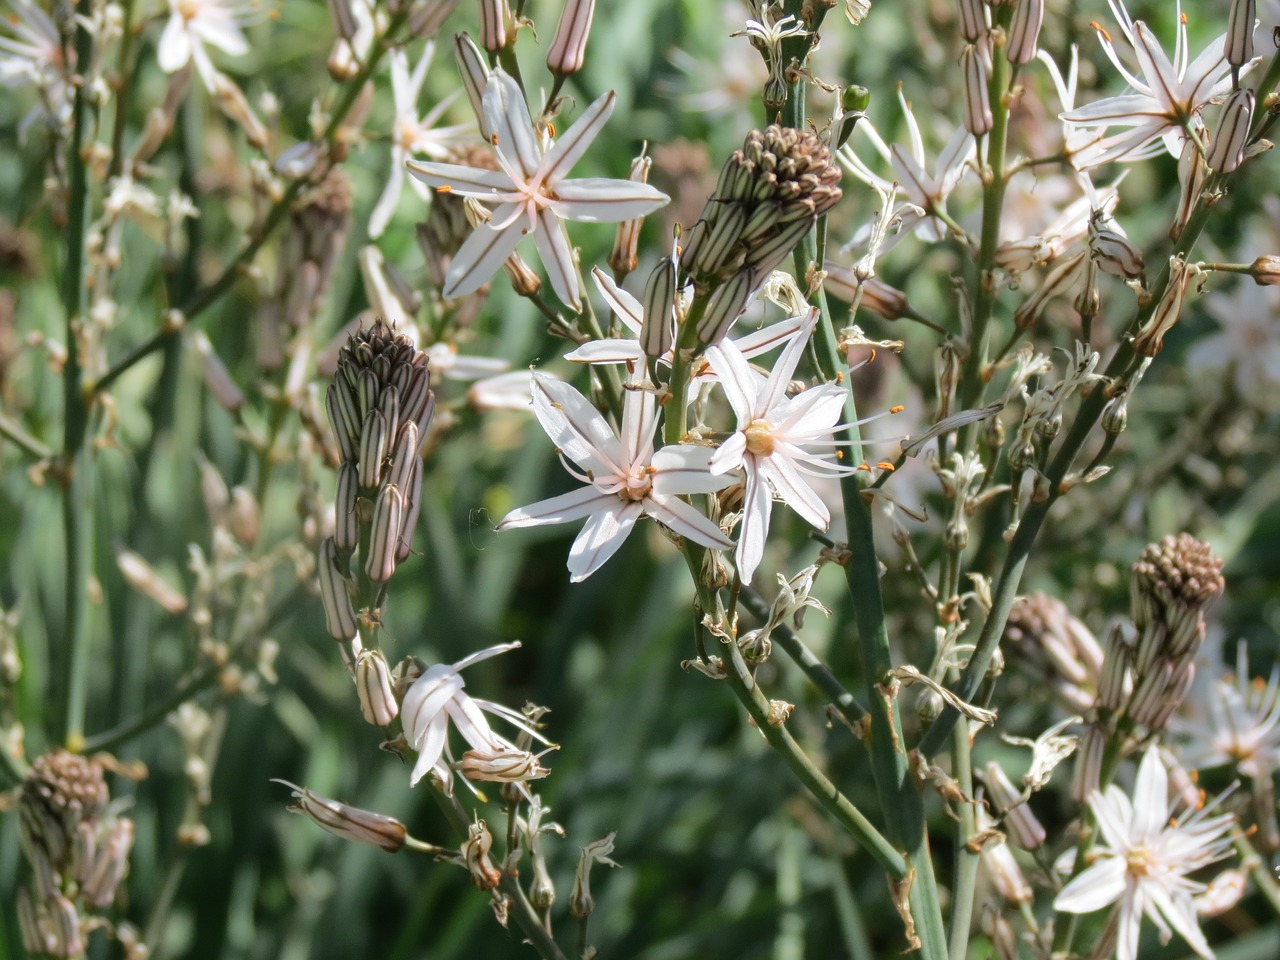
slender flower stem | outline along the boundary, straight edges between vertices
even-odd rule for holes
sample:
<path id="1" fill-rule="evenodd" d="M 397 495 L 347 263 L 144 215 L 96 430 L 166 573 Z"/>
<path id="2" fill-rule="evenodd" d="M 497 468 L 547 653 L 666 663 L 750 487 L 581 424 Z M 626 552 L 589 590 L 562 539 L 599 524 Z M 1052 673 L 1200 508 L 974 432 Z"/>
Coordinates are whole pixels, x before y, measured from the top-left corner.
<path id="1" fill-rule="evenodd" d="M 856 724 L 867 716 L 867 710 L 850 691 L 846 689 L 834 675 L 828 665 L 815 655 L 786 624 L 779 624 L 771 634 L 773 641 L 791 657 L 815 686 L 830 699 L 832 704 L 850 724 Z M 770 614 L 770 604 L 749 586 L 743 586 L 739 593 L 740 602 L 754 616 L 765 622 Z"/>
<path id="2" fill-rule="evenodd" d="M 979 856 L 968 845 L 977 832 L 976 813 L 973 805 L 962 800 L 958 804 L 958 822 L 955 837 L 955 866 L 950 918 L 950 960 L 965 960 L 969 947 Z M 960 792 L 968 799 L 974 796 L 970 741 L 966 724 L 959 724 L 952 731 L 952 772 Z"/>
<path id="3" fill-rule="evenodd" d="M 0 435 L 6 438 L 29 455 L 41 460 L 48 460 L 54 457 L 55 453 L 52 449 L 26 431 L 21 425 L 4 414 L 0 412 Z"/>
<path id="4" fill-rule="evenodd" d="M 115 92 L 115 111 L 112 132 L 112 150 L 108 176 L 108 180 L 120 175 L 123 170 L 125 124 L 133 86 L 139 72 L 130 68 L 136 31 L 133 23 L 135 0 L 123 0 L 121 18 L 121 38 L 117 61 L 117 84 Z"/>
<path id="5" fill-rule="evenodd" d="M 82 157 L 92 121 L 86 77 L 81 77 L 75 89 L 72 112 L 72 133 L 66 156 L 69 175 L 67 254 L 62 280 L 62 295 L 66 318 L 66 360 L 63 371 L 64 425 L 61 472 L 65 556 L 64 673 L 61 682 L 63 738 L 70 750 L 77 749 L 83 735 L 89 672 L 88 588 L 93 568 L 93 455 L 89 443 L 89 408 L 85 392 L 80 338 L 85 302 L 85 241 L 89 215 L 88 166 Z M 75 43 L 78 68 L 87 70 L 93 58 L 93 37 L 90 31 L 92 0 L 78 0 Z"/>

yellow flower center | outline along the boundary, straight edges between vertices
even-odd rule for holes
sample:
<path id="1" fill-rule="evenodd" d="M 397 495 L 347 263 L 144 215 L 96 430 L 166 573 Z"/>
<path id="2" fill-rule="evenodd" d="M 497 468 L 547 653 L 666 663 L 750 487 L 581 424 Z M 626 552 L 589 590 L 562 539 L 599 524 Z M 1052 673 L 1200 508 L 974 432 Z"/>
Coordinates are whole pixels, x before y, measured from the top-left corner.
<path id="1" fill-rule="evenodd" d="M 198 17 L 200 10 L 200 0 L 183 0 L 178 6 L 178 11 L 185 21 L 190 22 Z"/>
<path id="2" fill-rule="evenodd" d="M 620 492 L 620 496 L 633 501 L 643 500 L 651 492 L 652 484 L 651 476 L 654 471 L 651 466 L 644 466 L 635 470 L 627 479 L 626 488 Z"/>
<path id="3" fill-rule="evenodd" d="M 1126 857 L 1126 864 L 1128 872 L 1137 877 L 1147 876 L 1155 864 L 1149 851 L 1145 848 L 1138 848 L 1129 852 Z"/>
<path id="4" fill-rule="evenodd" d="M 747 451 L 756 456 L 769 456 L 774 449 L 773 425 L 766 419 L 756 419 L 749 424 L 744 431 Z"/>

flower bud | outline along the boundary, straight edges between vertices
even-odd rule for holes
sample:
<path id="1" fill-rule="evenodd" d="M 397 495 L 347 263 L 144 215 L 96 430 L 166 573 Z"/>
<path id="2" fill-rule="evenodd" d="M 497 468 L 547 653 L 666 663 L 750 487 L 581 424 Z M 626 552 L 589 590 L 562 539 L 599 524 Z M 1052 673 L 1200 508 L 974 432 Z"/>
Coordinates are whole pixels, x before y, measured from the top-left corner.
<path id="1" fill-rule="evenodd" d="M 1273 286 L 1280 285 L 1280 256 L 1272 255 L 1262 255 L 1257 258 L 1250 267 L 1249 274 L 1259 286 Z"/>
<path id="2" fill-rule="evenodd" d="M 1231 172 L 1238 168 L 1243 159 L 1245 146 L 1249 135 L 1255 103 L 1254 90 L 1242 88 L 1232 92 L 1223 107 L 1218 129 L 1208 153 L 1207 162 L 1210 169 L 1220 172 Z"/>
<path id="3" fill-rule="evenodd" d="M 1227 62 L 1233 67 L 1237 69 L 1250 61 L 1253 56 L 1253 35 L 1256 19 L 1256 0 L 1232 0 L 1224 46 L 1224 55 Z"/>
<path id="4" fill-rule="evenodd" d="M 1091 792 L 1099 788 L 1101 768 L 1107 742 L 1106 734 L 1098 725 L 1092 724 L 1088 728 L 1077 752 L 1071 792 L 1073 798 L 1081 803 L 1085 802 Z"/>
<path id="5" fill-rule="evenodd" d="M 1010 63 L 1020 65 L 1028 63 L 1036 57 L 1038 50 L 1038 38 L 1043 24 L 1044 14 L 1044 0 L 1016 0 L 1005 50 L 1006 55 Z"/>
<path id="6" fill-rule="evenodd" d="M 317 574 L 327 629 L 331 637 L 340 641 L 348 641 L 355 638 L 357 631 L 355 613 L 347 581 L 340 564 L 334 539 L 330 537 L 325 539 L 319 547 L 317 561 Z"/>
<path id="7" fill-rule="evenodd" d="M 547 68 L 559 78 L 579 71 L 583 66 L 585 51 L 595 9 L 595 0 L 567 0 L 553 41 L 547 57 Z"/>
<path id="8" fill-rule="evenodd" d="M 1177 241 L 1200 200 L 1201 193 L 1208 174 L 1208 167 L 1198 145 L 1189 137 L 1184 145 L 1178 164 L 1178 175 L 1180 187 L 1179 204 L 1171 225 L 1169 233 L 1170 238 Z M 1197 117 L 1196 122 L 1199 130 L 1203 131 L 1203 124 Z"/>
<path id="9" fill-rule="evenodd" d="M 513 21 L 508 0 L 480 0 L 480 25 L 481 46 L 490 53 L 496 53 L 506 47 L 508 40 L 507 27 Z"/>
<path id="10" fill-rule="evenodd" d="M 608 264 L 619 282 L 628 274 L 635 270 L 638 265 L 638 244 L 644 217 L 639 217 L 620 222 L 616 230 L 614 245 L 607 259 Z M 628 179 L 633 182 L 647 183 L 652 162 L 642 151 L 641 155 L 632 161 Z"/>
<path id="11" fill-rule="evenodd" d="M 389 580 L 396 567 L 402 527 L 403 499 L 398 488 L 388 483 L 380 488 L 374 504 L 369 541 L 369 553 L 365 563 L 365 571 L 370 580 L 381 583 Z"/>
<path id="12" fill-rule="evenodd" d="M 1033 892 L 1022 871 L 1007 844 L 1001 839 L 993 839 L 984 843 L 979 854 L 981 864 L 999 895 L 1009 904 L 1029 903 L 1033 898 Z M 983 806 L 979 804 L 976 809 L 978 832 L 985 834 L 993 828 L 993 822 Z"/>
<path id="13" fill-rule="evenodd" d="M 215 351 L 206 333 L 197 329 L 191 334 L 190 342 L 200 360 L 202 376 L 209 393 L 221 407 L 233 413 L 239 411 L 244 401 L 244 395 Z"/>
<path id="14" fill-rule="evenodd" d="M 389 666 L 383 654 L 376 650 L 364 649 L 356 656 L 354 676 L 362 715 L 367 722 L 375 726 L 386 727 L 395 719 L 399 712 L 399 707 L 392 690 Z"/>
<path id="15" fill-rule="evenodd" d="M 652 358 L 662 357 L 672 346 L 677 289 L 676 284 L 676 267 L 673 258 L 664 257 L 655 267 L 646 284 L 644 294 L 640 344 L 645 355 Z"/>
<path id="16" fill-rule="evenodd" d="M 525 260 L 517 253 L 513 253 L 503 262 L 503 269 L 511 282 L 513 290 L 520 297 L 534 297 L 541 288 L 542 282 L 538 273 L 530 268 Z"/>
<path id="17" fill-rule="evenodd" d="M 1021 794 L 1013 785 L 1001 767 L 993 761 L 987 764 L 983 772 L 983 781 L 987 787 L 989 799 L 1002 820 L 1006 831 L 1015 844 L 1024 850 L 1033 851 L 1043 845 L 1046 838 L 1046 831 L 1032 812 Z"/>
<path id="18" fill-rule="evenodd" d="M 297 802 L 287 809 L 306 817 L 327 831 L 345 839 L 378 847 L 387 852 L 398 852 L 404 845 L 408 834 L 404 825 L 396 819 L 347 805 L 333 799 L 315 794 L 284 780 L 277 779 L 272 781 L 290 787 Z"/>
<path id="19" fill-rule="evenodd" d="M 988 92 L 986 69 L 982 56 L 976 45 L 971 43 L 964 50 L 961 57 L 961 66 L 963 77 L 964 124 L 967 130 L 975 136 L 981 136 L 992 130 L 993 120 Z"/>
<path id="20" fill-rule="evenodd" d="M 151 565 L 138 553 L 125 549 L 119 549 L 116 553 L 117 565 L 127 583 L 152 600 L 170 614 L 179 615 L 187 610 L 188 604 L 185 596 L 167 583 Z"/>
<path id="21" fill-rule="evenodd" d="M 1126 702 L 1130 691 L 1129 672 L 1130 655 L 1131 651 L 1122 626 L 1117 624 L 1109 635 L 1101 673 L 1098 681 L 1097 706 L 1113 711 L 1119 711 Z"/>
<path id="22" fill-rule="evenodd" d="M 740 271 L 716 290 L 710 300 L 696 331 L 698 341 L 705 345 L 715 345 L 722 340 L 732 325 L 745 310 L 752 290 L 751 278 L 747 271 Z"/>
<path id="23" fill-rule="evenodd" d="M 359 540 L 359 520 L 357 510 L 359 491 L 358 471 L 354 463 L 347 461 L 339 466 L 335 502 L 335 526 L 334 539 L 337 550 L 350 551 L 355 549 Z"/>
<path id="24" fill-rule="evenodd" d="M 1130 615 L 1140 635 L 1135 667 L 1138 672 L 1155 660 L 1155 654 L 1148 652 L 1148 647 L 1156 647 L 1160 656 L 1176 659 L 1190 659 L 1203 641 L 1205 630 L 1204 611 L 1223 592 L 1222 559 L 1214 555 L 1209 545 L 1183 532 L 1147 546 L 1133 566 L 1130 581 Z"/>
<path id="25" fill-rule="evenodd" d="M 396 563 L 404 561 L 411 551 L 412 540 L 421 508 L 422 464 L 420 457 L 414 456 L 413 467 L 408 485 L 401 488 L 404 501 L 399 542 L 396 552 Z"/>
<path id="26" fill-rule="evenodd" d="M 961 36 L 971 44 L 976 42 L 987 30 L 985 7 L 981 0 L 958 0 Z"/>
<path id="27" fill-rule="evenodd" d="M 1129 396 L 1128 391 L 1123 391 L 1108 401 L 1104 407 L 1101 419 L 1101 423 L 1105 433 L 1112 437 L 1117 436 L 1127 428 L 1127 412 Z"/>
<path id="28" fill-rule="evenodd" d="M 336 380 L 330 384 L 326 394 L 326 409 L 338 448 L 344 460 L 354 463 L 359 458 L 359 447 L 360 427 L 357 406 L 353 397 L 346 384 Z"/>
<path id="29" fill-rule="evenodd" d="M 547 776 L 550 771 L 542 766 L 538 756 L 530 752 L 499 744 L 489 749 L 471 749 L 466 752 L 460 765 L 461 773 L 470 780 L 505 783 L 520 783 Z"/>
<path id="30" fill-rule="evenodd" d="M 373 489 L 380 485 L 383 461 L 387 454 L 390 438 L 386 416 L 379 410 L 374 409 L 368 411 L 364 418 L 360 435 L 359 468 L 359 479 L 362 488 Z"/>
<path id="31" fill-rule="evenodd" d="M 231 490 L 231 500 L 228 516 L 228 525 L 233 536 L 244 547 L 250 547 L 256 542 L 260 529 L 260 510 L 256 498 L 246 486 L 238 485 Z"/>

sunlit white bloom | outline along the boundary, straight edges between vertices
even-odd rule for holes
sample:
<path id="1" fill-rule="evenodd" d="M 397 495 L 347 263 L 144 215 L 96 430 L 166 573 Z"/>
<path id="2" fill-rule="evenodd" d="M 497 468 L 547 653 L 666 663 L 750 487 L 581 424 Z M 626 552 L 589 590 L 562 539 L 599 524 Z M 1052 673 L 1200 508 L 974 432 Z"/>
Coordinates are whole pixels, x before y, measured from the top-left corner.
<path id="1" fill-rule="evenodd" d="M 712 492 L 730 484 L 730 479 L 710 474 L 704 448 L 676 444 L 654 451 L 654 434 L 658 423 L 654 394 L 637 388 L 626 391 L 620 436 L 594 407 L 571 385 L 534 373 L 532 386 L 534 414 L 561 454 L 584 472 L 565 466 L 584 484 L 582 488 L 511 511 L 498 525 L 499 530 L 572 522 L 585 517 L 587 521 L 572 545 L 567 564 L 573 582 L 581 581 L 601 567 L 625 540 L 641 516 L 651 516 L 682 536 L 708 548 L 727 549 L 733 545 L 718 526 L 677 495 Z"/>
<path id="2" fill-rule="evenodd" d="M 646 359 L 639 338 L 643 321 L 643 306 L 637 299 L 619 286 L 605 273 L 597 267 L 592 269 L 592 277 L 599 291 L 621 324 L 632 336 L 589 341 L 566 355 L 567 360 L 582 363 L 626 363 L 631 370 L 643 367 Z M 748 359 L 766 353 L 780 345 L 798 332 L 804 319 L 803 315 L 798 315 L 771 324 L 737 339 L 735 344 Z M 657 361 L 669 366 L 672 362 L 674 346 Z M 695 372 L 695 376 L 707 379 L 714 378 L 710 368 Z"/>
<path id="3" fill-rule="evenodd" d="M 460 674 L 463 669 L 478 662 L 519 647 L 519 641 L 486 648 L 450 665 L 440 664 L 431 666 L 413 683 L 405 694 L 400 712 L 406 741 L 419 753 L 411 775 L 411 785 L 415 785 L 429 771 L 433 770 L 444 784 L 452 783 L 451 753 L 448 743 L 448 732 L 451 724 L 469 745 L 470 749 L 487 754 L 506 754 L 519 748 L 492 730 L 485 713 L 500 717 L 543 743 L 547 742 L 519 712 L 499 704 L 469 696 L 464 690 L 465 684 Z"/>
<path id="4" fill-rule="evenodd" d="M 741 469 L 745 472 L 745 491 L 736 560 L 741 581 L 749 583 L 762 558 L 775 494 L 814 527 L 825 529 L 830 521 L 829 510 L 804 476 L 832 476 L 845 470 L 830 460 L 830 452 L 814 453 L 808 448 L 813 445 L 831 445 L 831 434 L 837 429 L 846 397 L 846 388 L 835 383 L 816 386 L 788 398 L 788 387 L 818 318 L 815 309 L 783 351 L 767 378 L 750 367 L 738 346 L 727 340 L 707 350 L 706 357 L 721 383 L 737 420 L 737 431 L 709 457 L 708 466 L 715 475 Z"/>
<path id="5" fill-rule="evenodd" d="M 1232 89 L 1231 69 L 1224 56 L 1225 34 L 1211 41 L 1194 61 L 1190 59 L 1186 22 L 1179 3 L 1177 10 L 1178 23 L 1173 58 L 1169 58 L 1145 22 L 1132 20 L 1121 0 L 1108 0 L 1121 34 L 1138 69 L 1131 69 L 1122 61 L 1110 32 L 1095 24 L 1105 53 L 1133 91 L 1065 111 L 1060 118 L 1070 125 L 1086 128 L 1128 127 L 1126 132 L 1109 135 L 1071 159 L 1079 170 L 1116 160 L 1137 161 L 1165 151 L 1178 158 L 1190 130 L 1201 136 L 1205 127 L 1198 114 L 1214 99 Z M 1257 60 L 1245 66 L 1248 70 Z"/>
<path id="6" fill-rule="evenodd" d="M 508 371 L 511 365 L 509 361 L 498 358 L 461 354 L 454 343 L 439 342 L 426 348 L 432 379 L 441 378 L 462 381 L 471 381 L 494 376 Z"/>
<path id="7" fill-rule="evenodd" d="M 168 73 L 176 72 L 192 61 L 206 83 L 217 72 L 208 57 L 204 44 L 210 44 L 233 56 L 239 56 L 248 52 L 249 46 L 240 26 L 246 22 L 261 18 L 261 4 L 253 0 L 169 0 L 170 15 L 157 46 L 157 56 L 161 69 Z"/>
<path id="8" fill-rule="evenodd" d="M 1187 767 L 1198 769 L 1222 765 L 1233 765 L 1250 778 L 1269 777 L 1280 767 L 1280 665 L 1274 668 L 1268 681 L 1249 676 L 1246 644 L 1240 643 L 1237 649 L 1237 661 L 1234 679 L 1229 675 L 1214 677 L 1193 692 L 1188 701 L 1192 708 L 1190 717 L 1174 719 L 1173 729 L 1187 737 L 1178 755 Z"/>
<path id="9" fill-rule="evenodd" d="M 388 182 L 370 217 L 369 236 L 375 238 L 381 235 L 393 215 L 404 185 L 406 172 L 405 162 L 413 156 L 421 154 L 438 159 L 450 157 L 454 145 L 467 139 L 475 132 L 475 126 L 468 124 L 434 128 L 435 124 L 452 102 L 456 95 L 441 99 L 423 118 L 419 118 L 417 105 L 434 51 L 434 43 L 428 42 L 411 73 L 404 50 L 393 51 L 390 57 L 392 88 L 395 115 L 392 128 L 391 143 L 392 164 Z M 429 191 L 426 185 L 415 179 L 410 183 L 423 199 L 428 199 Z"/>
<path id="10" fill-rule="evenodd" d="M 947 235 L 947 228 L 933 213 L 945 211 L 946 200 L 961 179 L 975 153 L 976 143 L 972 135 L 962 128 L 957 129 L 939 155 L 932 173 L 928 173 L 923 138 L 910 106 L 899 87 L 898 96 L 906 118 L 909 137 L 909 150 L 898 144 L 887 145 L 867 119 L 859 122 L 854 130 L 854 136 L 865 136 L 882 159 L 891 166 L 893 177 L 889 179 L 875 173 L 853 149 L 851 141 L 840 148 L 838 155 L 843 166 L 854 176 L 877 189 L 881 194 L 892 193 L 895 183 L 915 210 L 905 206 L 901 211 L 899 232 L 888 237 L 880 250 L 883 254 L 908 232 L 913 231 L 926 241 L 939 241 Z M 860 242 L 856 237 L 853 246 Z"/>
<path id="11" fill-rule="evenodd" d="M 490 74 L 483 96 L 484 126 L 492 132 L 499 172 L 452 164 L 409 161 L 409 171 L 430 186 L 497 204 L 490 221 L 479 225 L 453 258 L 442 295 L 453 299 L 479 289 L 511 254 L 521 238 L 532 231 L 556 295 L 575 310 L 580 309 L 578 272 L 568 235 L 561 221 L 616 222 L 644 216 L 668 202 L 667 196 L 648 184 L 619 179 L 594 178 L 564 179 L 572 167 L 585 153 L 612 113 L 616 97 L 611 91 L 592 103 L 558 141 L 548 146 L 539 140 L 519 85 L 499 68 Z"/>
<path id="12" fill-rule="evenodd" d="M 11 88 L 30 84 L 35 87 L 41 102 L 20 124 L 20 133 L 43 114 L 61 122 L 69 117 L 70 107 L 64 75 L 66 64 L 60 34 L 52 19 L 30 0 L 11 0 L 12 13 L 6 18 L 0 18 L 0 26 L 9 30 L 12 36 L 0 33 L 0 84 Z"/>
<path id="13" fill-rule="evenodd" d="M 1206 890 L 1205 884 L 1189 879 L 1186 875 L 1227 856 L 1232 846 L 1227 833 L 1236 820 L 1231 814 L 1212 815 L 1213 805 L 1190 811 L 1180 809 L 1180 802 L 1170 803 L 1167 773 L 1156 746 L 1151 746 L 1141 760 L 1132 800 L 1116 785 L 1108 786 L 1104 794 L 1094 789 L 1088 800 L 1102 835 L 1102 844 L 1094 848 L 1095 862 L 1077 876 L 1056 896 L 1055 909 L 1071 913 L 1090 913 L 1118 903 L 1118 935 L 1117 960 L 1137 960 L 1140 929 L 1144 915 L 1156 924 L 1165 942 L 1175 930 L 1199 956 L 1212 959 L 1213 954 L 1197 923 L 1195 897 Z"/>

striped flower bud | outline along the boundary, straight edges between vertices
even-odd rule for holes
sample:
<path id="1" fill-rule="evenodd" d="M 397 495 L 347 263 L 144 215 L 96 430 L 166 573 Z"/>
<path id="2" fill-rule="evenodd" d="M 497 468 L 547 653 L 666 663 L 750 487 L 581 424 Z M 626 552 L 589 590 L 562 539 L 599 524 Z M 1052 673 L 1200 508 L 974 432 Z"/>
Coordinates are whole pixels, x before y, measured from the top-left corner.
<path id="1" fill-rule="evenodd" d="M 1092 792 L 1100 788 L 1101 769 L 1107 744 L 1107 735 L 1098 725 L 1093 724 L 1088 727 L 1077 751 L 1071 791 L 1071 795 L 1077 802 L 1084 803 Z"/>
<path id="2" fill-rule="evenodd" d="M 1187 289 L 1196 270 L 1180 257 L 1170 257 L 1170 276 L 1166 287 L 1150 318 L 1139 330 L 1132 341 L 1134 349 L 1140 356 L 1153 357 L 1162 349 L 1163 337 L 1176 323 L 1180 317 Z"/>
<path id="3" fill-rule="evenodd" d="M 403 499 L 397 487 L 389 484 L 380 488 L 374 506 L 370 529 L 369 552 L 364 565 L 365 572 L 370 580 L 381 583 L 389 580 L 396 568 L 402 530 Z"/>
<path id="4" fill-rule="evenodd" d="M 1002 820 L 1006 831 L 1015 844 L 1025 850 L 1032 851 L 1042 846 L 1046 838 L 1046 831 L 1032 812 L 1022 796 L 999 765 L 993 761 L 987 764 L 983 772 L 983 781 L 986 785 L 989 799 Z"/>
<path id="5" fill-rule="evenodd" d="M 1020 65 L 1028 63 L 1035 58 L 1038 52 L 1038 39 L 1043 23 L 1045 8 L 1044 0 L 1016 0 L 1005 50 L 1006 55 L 1010 63 Z"/>
<path id="6" fill-rule="evenodd" d="M 334 539 L 337 549 L 343 551 L 353 551 L 358 544 L 359 536 L 359 485 L 357 466 L 350 462 L 345 462 L 340 465 L 338 472 L 337 491 L 335 499 L 335 526 Z"/>
<path id="7" fill-rule="evenodd" d="M 1142 253 L 1118 228 L 1114 221 L 1099 209 L 1091 216 L 1088 229 L 1090 256 L 1102 271 L 1117 277 L 1142 280 L 1144 276 L 1144 259 Z"/>
<path id="8" fill-rule="evenodd" d="M 1220 172 L 1231 172 L 1238 168 L 1243 159 L 1245 146 L 1249 135 L 1255 104 L 1255 95 L 1253 89 L 1241 88 L 1231 94 L 1222 108 L 1220 123 L 1207 157 L 1207 163 L 1210 169 Z"/>
<path id="9" fill-rule="evenodd" d="M 963 80 L 962 91 L 964 106 L 964 124 L 967 130 L 975 136 L 982 136 L 991 130 L 993 123 L 993 117 L 990 105 L 985 64 L 981 53 L 976 45 L 971 43 L 963 50 L 961 58 L 961 67 Z"/>
<path id="10" fill-rule="evenodd" d="M 970 43 L 975 43 L 987 30 L 985 7 L 982 0 L 958 0 L 960 27 L 960 31 L 963 38 Z"/>
<path id="11" fill-rule="evenodd" d="M 556 33 L 548 53 L 547 68 L 559 78 L 580 71 L 584 63 L 585 51 L 595 9 L 595 0 L 567 0 L 560 19 Z"/>
<path id="12" fill-rule="evenodd" d="M 1180 188 L 1178 208 L 1172 221 L 1169 233 L 1170 238 L 1177 241 L 1200 200 L 1201 194 L 1209 171 L 1199 146 L 1189 137 L 1184 146 L 1178 162 L 1178 176 Z M 1203 123 L 1198 123 L 1197 128 L 1203 132 Z"/>
<path id="13" fill-rule="evenodd" d="M 396 819 L 350 806 L 333 799 L 319 795 L 285 780 L 272 780 L 293 790 L 293 797 L 297 802 L 289 806 L 290 811 L 306 817 L 327 831 L 345 839 L 378 847 L 388 852 L 398 852 L 405 844 L 407 833 L 405 826 Z"/>
<path id="14" fill-rule="evenodd" d="M 1280 256 L 1270 255 L 1262 255 L 1255 259 L 1249 270 L 1249 275 L 1253 277 L 1255 283 L 1261 286 L 1273 286 L 1280 285 Z"/>
<path id="15" fill-rule="evenodd" d="M 672 347 L 677 289 L 676 268 L 674 260 L 665 256 L 655 267 L 645 286 L 640 341 L 641 348 L 647 357 L 660 358 Z"/>
<path id="16" fill-rule="evenodd" d="M 480 0 L 480 28 L 481 46 L 490 53 L 496 53 L 506 47 L 508 40 L 508 26 L 513 20 L 508 0 Z"/>
<path id="17" fill-rule="evenodd" d="M 347 579 L 340 561 L 333 537 L 324 539 L 318 550 L 317 574 L 321 598 L 324 610 L 327 631 L 335 640 L 346 641 L 354 639 L 357 633 L 357 623 Z"/>
<path id="18" fill-rule="evenodd" d="M 1109 635 L 1101 672 L 1098 682 L 1098 691 L 1096 701 L 1098 707 L 1115 712 L 1119 711 L 1126 703 L 1130 692 L 1130 676 L 1129 667 L 1133 651 L 1122 625 L 1117 624 Z"/>
<path id="19" fill-rule="evenodd" d="M 496 744 L 482 749 L 473 749 L 466 751 L 460 764 L 460 769 L 464 776 L 473 781 L 508 783 L 521 783 L 547 776 L 551 772 L 541 765 L 539 757 L 533 753 L 501 744 Z"/>
<path id="20" fill-rule="evenodd" d="M 720 342 L 737 319 L 744 311 L 748 303 L 753 287 L 751 278 L 747 272 L 743 271 L 736 274 L 728 281 L 718 288 L 712 296 L 698 326 L 696 333 L 699 343 L 710 346 Z"/>
<path id="21" fill-rule="evenodd" d="M 398 716 L 399 706 L 392 689 L 390 668 L 383 654 L 377 650 L 363 649 L 355 658 L 354 677 L 362 714 L 367 722 L 375 726 L 386 727 Z"/>
<path id="22" fill-rule="evenodd" d="M 1256 0 L 1232 0 L 1229 15 L 1228 25 L 1224 43 L 1224 55 L 1227 62 L 1233 67 L 1237 69 L 1250 61 L 1253 56 L 1253 35 L 1256 19 Z"/>
<path id="23" fill-rule="evenodd" d="M 607 262 L 619 283 L 638 266 L 638 243 L 644 218 L 640 217 L 620 222 L 616 230 L 614 245 L 608 257 Z M 647 183 L 652 163 L 652 159 L 643 153 L 632 161 L 628 180 L 639 183 Z"/>

